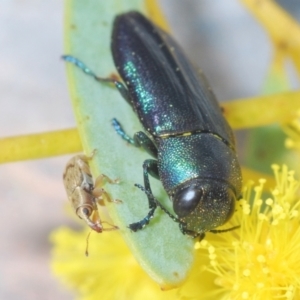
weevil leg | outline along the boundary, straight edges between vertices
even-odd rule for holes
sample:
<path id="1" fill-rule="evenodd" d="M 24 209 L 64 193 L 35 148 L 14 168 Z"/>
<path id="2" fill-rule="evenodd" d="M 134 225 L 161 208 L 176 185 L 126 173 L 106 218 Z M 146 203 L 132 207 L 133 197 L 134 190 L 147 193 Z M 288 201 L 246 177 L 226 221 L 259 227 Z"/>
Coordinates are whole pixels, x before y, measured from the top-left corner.
<path id="1" fill-rule="evenodd" d="M 103 231 L 111 231 L 119 229 L 119 227 L 110 223 L 106 221 L 102 221 L 102 224 L 107 224 L 112 227 L 108 228 L 103 228 Z"/>
<path id="2" fill-rule="evenodd" d="M 96 206 L 96 203 L 102 206 L 106 205 L 104 203 L 104 199 L 103 199 L 106 194 L 106 192 L 103 188 L 99 187 L 95 188 L 91 191 L 91 192 L 94 197 L 95 204 Z"/>
<path id="3" fill-rule="evenodd" d="M 105 78 L 97 76 L 90 68 L 81 61 L 78 59 L 70 55 L 64 55 L 63 54 L 62 59 L 73 64 L 79 68 L 86 74 L 94 78 L 96 81 L 104 83 L 113 83 L 123 98 L 131 105 L 130 97 L 129 94 L 128 90 L 122 82 L 115 80 L 111 78 Z"/>
<path id="4" fill-rule="evenodd" d="M 115 130 L 119 136 L 127 142 L 137 147 L 141 147 L 142 148 L 150 155 L 155 158 L 157 158 L 158 154 L 157 148 L 155 144 L 153 142 L 144 132 L 140 131 L 134 134 L 134 137 L 132 138 L 125 132 L 122 126 L 116 118 L 112 119 L 112 124 Z"/>
<path id="5" fill-rule="evenodd" d="M 110 179 L 107 175 L 103 174 L 99 175 L 96 179 L 94 184 L 96 186 L 94 187 L 99 187 L 104 185 L 107 181 L 110 184 L 117 184 L 121 181 L 118 178 L 113 180 L 114 179 Z"/>
<path id="6" fill-rule="evenodd" d="M 104 199 L 104 198 L 108 201 L 110 202 L 120 204 L 118 203 L 123 203 L 123 201 L 118 199 L 111 199 L 107 193 L 103 188 L 97 187 L 99 188 L 94 188 L 94 191 L 93 189 L 92 194 L 95 198 L 97 203 L 102 206 L 105 206 Z"/>
<path id="7" fill-rule="evenodd" d="M 92 194 L 96 197 L 97 201 L 97 203 L 103 206 L 105 205 L 104 201 L 104 198 L 108 200 L 107 201 L 115 203 L 122 203 L 122 200 L 116 199 L 111 199 L 105 190 L 102 188 L 100 187 L 102 186 L 107 182 L 111 184 L 117 184 L 120 182 L 119 179 L 115 179 L 113 180 L 104 174 L 100 174 L 96 179 L 94 184 L 95 188 L 93 189 Z"/>

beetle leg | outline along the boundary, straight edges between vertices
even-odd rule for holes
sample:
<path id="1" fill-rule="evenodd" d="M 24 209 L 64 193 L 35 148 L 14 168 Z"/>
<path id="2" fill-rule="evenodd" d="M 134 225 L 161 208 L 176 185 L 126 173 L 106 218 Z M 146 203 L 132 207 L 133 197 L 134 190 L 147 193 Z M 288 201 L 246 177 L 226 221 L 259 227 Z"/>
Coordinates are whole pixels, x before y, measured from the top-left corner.
<path id="1" fill-rule="evenodd" d="M 135 186 L 145 192 L 149 200 L 150 198 L 152 203 L 153 202 L 155 206 L 151 208 L 150 206 L 150 210 L 145 218 L 138 222 L 130 224 L 128 227 L 133 231 L 137 231 L 141 229 L 145 226 L 149 224 L 151 218 L 153 218 L 154 212 L 157 206 L 158 206 L 174 221 L 180 224 L 181 226 L 181 224 L 180 220 L 166 209 L 153 195 L 151 189 L 148 190 L 144 187 L 138 184 L 135 184 Z M 184 232 L 183 232 L 182 228 L 180 228 L 184 234 L 186 233 Z"/>
<path id="2" fill-rule="evenodd" d="M 153 218 L 154 212 L 156 208 L 153 208 L 148 212 L 147 216 L 140 221 L 135 223 L 129 224 L 128 227 L 131 230 L 135 232 L 142 229 L 144 227 L 149 224 L 150 220 Z"/>
<path id="3" fill-rule="evenodd" d="M 240 228 L 240 225 L 236 225 L 238 226 L 234 226 L 230 228 L 225 229 L 221 229 L 217 230 L 219 229 L 213 229 L 208 231 L 210 232 L 218 234 L 218 233 L 222 233 L 234 230 Z"/>
<path id="4" fill-rule="evenodd" d="M 150 209 L 146 217 L 144 218 L 140 221 L 135 223 L 129 224 L 129 228 L 133 231 L 137 231 L 148 225 L 150 221 L 154 214 L 156 207 L 157 209 L 157 204 L 151 190 L 151 188 L 149 180 L 149 174 L 155 178 L 159 178 L 158 171 L 157 161 L 155 160 L 147 159 L 149 160 L 144 161 L 143 165 L 144 183 L 145 187 L 143 187 L 137 184 L 135 186 L 139 187 L 141 189 L 146 193 L 148 200 L 149 205 L 149 209 Z"/>
<path id="5" fill-rule="evenodd" d="M 172 216 L 155 198 L 153 195 L 150 184 L 149 178 L 149 174 L 153 177 L 159 179 L 158 169 L 157 162 L 156 160 L 149 159 L 144 161 L 143 166 L 144 183 L 145 187 L 142 186 L 138 184 L 134 184 L 136 186 L 145 192 L 147 196 L 149 205 L 149 209 L 150 209 L 146 217 L 144 218 L 140 221 L 135 223 L 129 224 L 129 228 L 134 232 L 139 230 L 148 225 L 150 221 L 154 214 L 155 210 L 158 204 L 169 216 Z"/>
<path id="6" fill-rule="evenodd" d="M 119 92 L 123 98 L 127 101 L 130 106 L 132 106 L 130 95 L 128 90 L 123 83 L 115 80 L 112 80 L 112 81 Z"/>
<path id="7" fill-rule="evenodd" d="M 63 54 L 62 59 L 68 62 L 72 63 L 79 68 L 86 74 L 92 77 L 97 81 L 100 82 L 113 83 L 123 98 L 131 105 L 130 96 L 128 90 L 122 82 L 115 80 L 111 78 L 106 78 L 97 76 L 90 68 L 81 61 L 78 59 L 70 55 L 64 55 Z"/>
<path id="8" fill-rule="evenodd" d="M 159 179 L 158 169 L 157 162 L 156 160 L 149 159 L 144 161 L 143 166 L 144 184 L 145 188 L 149 193 L 150 194 L 147 193 L 148 200 L 150 209 L 155 208 L 157 206 L 155 201 L 153 200 L 155 199 L 152 192 L 149 179 L 149 174 L 153 177 L 157 179 Z M 149 196 L 149 194 L 152 195 L 153 196 Z"/>
<path id="9" fill-rule="evenodd" d="M 146 193 L 148 197 L 148 199 L 151 198 L 152 202 L 154 202 L 156 206 L 158 206 L 174 221 L 178 223 L 181 223 L 179 219 L 171 213 L 156 199 L 152 193 L 151 189 L 147 189 L 144 187 L 138 184 L 135 184 L 136 188 L 137 187 Z"/>
<path id="10" fill-rule="evenodd" d="M 138 146 L 135 143 L 134 139 L 130 137 L 130 136 L 126 134 L 123 128 L 119 122 L 118 123 L 117 119 L 113 118 L 111 122 L 112 122 L 112 125 L 119 136 L 127 142 L 135 146 Z"/>
<path id="11" fill-rule="evenodd" d="M 144 132 L 140 131 L 134 134 L 134 138 L 132 138 L 128 135 L 127 135 L 122 126 L 117 119 L 113 118 L 112 120 L 112 124 L 114 128 L 118 135 L 127 142 L 137 147 L 139 147 L 143 148 L 146 152 L 152 156 L 152 157 L 157 158 L 158 154 L 157 148 L 155 144 L 153 142 Z"/>
<path id="12" fill-rule="evenodd" d="M 194 237 L 192 238 L 196 238 L 199 237 L 199 241 L 203 240 L 205 237 L 205 233 L 203 232 L 198 233 L 190 230 L 186 229 L 186 224 L 181 222 L 179 222 L 179 227 L 181 231 L 184 235 L 188 235 Z"/>
<path id="13" fill-rule="evenodd" d="M 153 142 L 144 132 L 140 131 L 136 133 L 135 133 L 134 137 L 135 145 L 139 146 L 137 147 L 142 147 L 148 154 L 155 158 L 159 157 L 158 156 L 158 153 L 156 145 Z"/>

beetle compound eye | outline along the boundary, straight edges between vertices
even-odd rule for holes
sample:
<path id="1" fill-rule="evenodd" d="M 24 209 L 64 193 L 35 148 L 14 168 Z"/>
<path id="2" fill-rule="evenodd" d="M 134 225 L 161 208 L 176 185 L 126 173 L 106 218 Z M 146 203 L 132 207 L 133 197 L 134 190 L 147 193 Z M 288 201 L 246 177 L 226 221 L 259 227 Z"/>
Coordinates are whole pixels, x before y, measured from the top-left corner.
<path id="1" fill-rule="evenodd" d="M 195 209 L 203 195 L 203 190 L 195 187 L 187 187 L 176 194 L 174 198 L 173 207 L 175 212 L 179 217 L 183 217 L 186 216 L 195 210 Z"/>

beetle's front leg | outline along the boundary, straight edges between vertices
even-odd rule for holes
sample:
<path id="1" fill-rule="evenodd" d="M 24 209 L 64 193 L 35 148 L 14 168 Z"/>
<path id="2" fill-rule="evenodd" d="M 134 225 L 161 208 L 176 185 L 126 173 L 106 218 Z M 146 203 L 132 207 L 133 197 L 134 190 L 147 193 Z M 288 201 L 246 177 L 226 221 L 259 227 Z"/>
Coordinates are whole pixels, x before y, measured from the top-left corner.
<path id="1" fill-rule="evenodd" d="M 135 186 L 142 190 L 142 191 L 146 193 L 148 199 L 151 199 L 151 202 L 155 203 L 155 207 L 152 208 L 144 219 L 139 222 L 131 224 L 130 224 L 129 228 L 134 231 L 140 230 L 142 228 L 149 223 L 150 220 L 153 216 L 155 210 L 157 206 L 161 208 L 174 222 L 179 223 L 180 228 L 184 235 L 185 234 L 187 233 L 184 226 L 186 226 L 180 220 L 166 209 L 153 195 L 151 189 L 150 191 L 148 190 L 144 187 L 138 184 L 135 184 Z"/>
<path id="2" fill-rule="evenodd" d="M 153 197 L 148 196 L 148 193 L 147 195 L 150 209 L 154 208 L 158 207 L 153 199 L 154 197 L 151 188 L 149 178 L 149 174 L 153 177 L 157 179 L 159 179 L 158 167 L 157 162 L 156 160 L 148 159 L 149 160 L 145 160 L 143 164 L 143 168 L 144 184 L 145 190 L 147 190 Z"/>
<path id="3" fill-rule="evenodd" d="M 135 223 L 129 224 L 129 228 L 134 232 L 140 230 L 144 227 L 149 224 L 150 220 L 152 219 L 156 208 L 157 208 L 157 203 L 153 200 L 155 199 L 152 193 L 152 192 L 149 179 L 149 174 L 153 177 L 158 179 L 159 178 L 157 162 L 158 161 L 149 159 L 150 160 L 146 160 L 143 164 L 143 170 L 145 190 L 147 195 L 148 200 L 149 208 L 150 209 L 146 217 L 144 218 L 140 221 Z"/>

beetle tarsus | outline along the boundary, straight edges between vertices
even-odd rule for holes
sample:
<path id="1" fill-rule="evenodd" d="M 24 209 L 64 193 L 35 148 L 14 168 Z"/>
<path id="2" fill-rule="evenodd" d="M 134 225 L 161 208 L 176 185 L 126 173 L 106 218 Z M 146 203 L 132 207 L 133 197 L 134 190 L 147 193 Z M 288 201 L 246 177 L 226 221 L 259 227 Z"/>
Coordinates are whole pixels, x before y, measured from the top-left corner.
<path id="1" fill-rule="evenodd" d="M 130 224 L 128 226 L 129 229 L 134 232 L 138 231 L 142 229 L 147 225 L 148 225 L 151 219 L 153 218 L 156 207 L 150 210 L 145 218 L 138 222 Z"/>
<path id="2" fill-rule="evenodd" d="M 117 119 L 113 118 L 111 122 L 112 122 L 112 126 L 113 126 L 117 134 L 124 140 L 129 143 L 133 145 L 135 145 L 135 143 L 134 139 L 127 135 L 124 130 L 120 123 L 119 123 Z"/>

